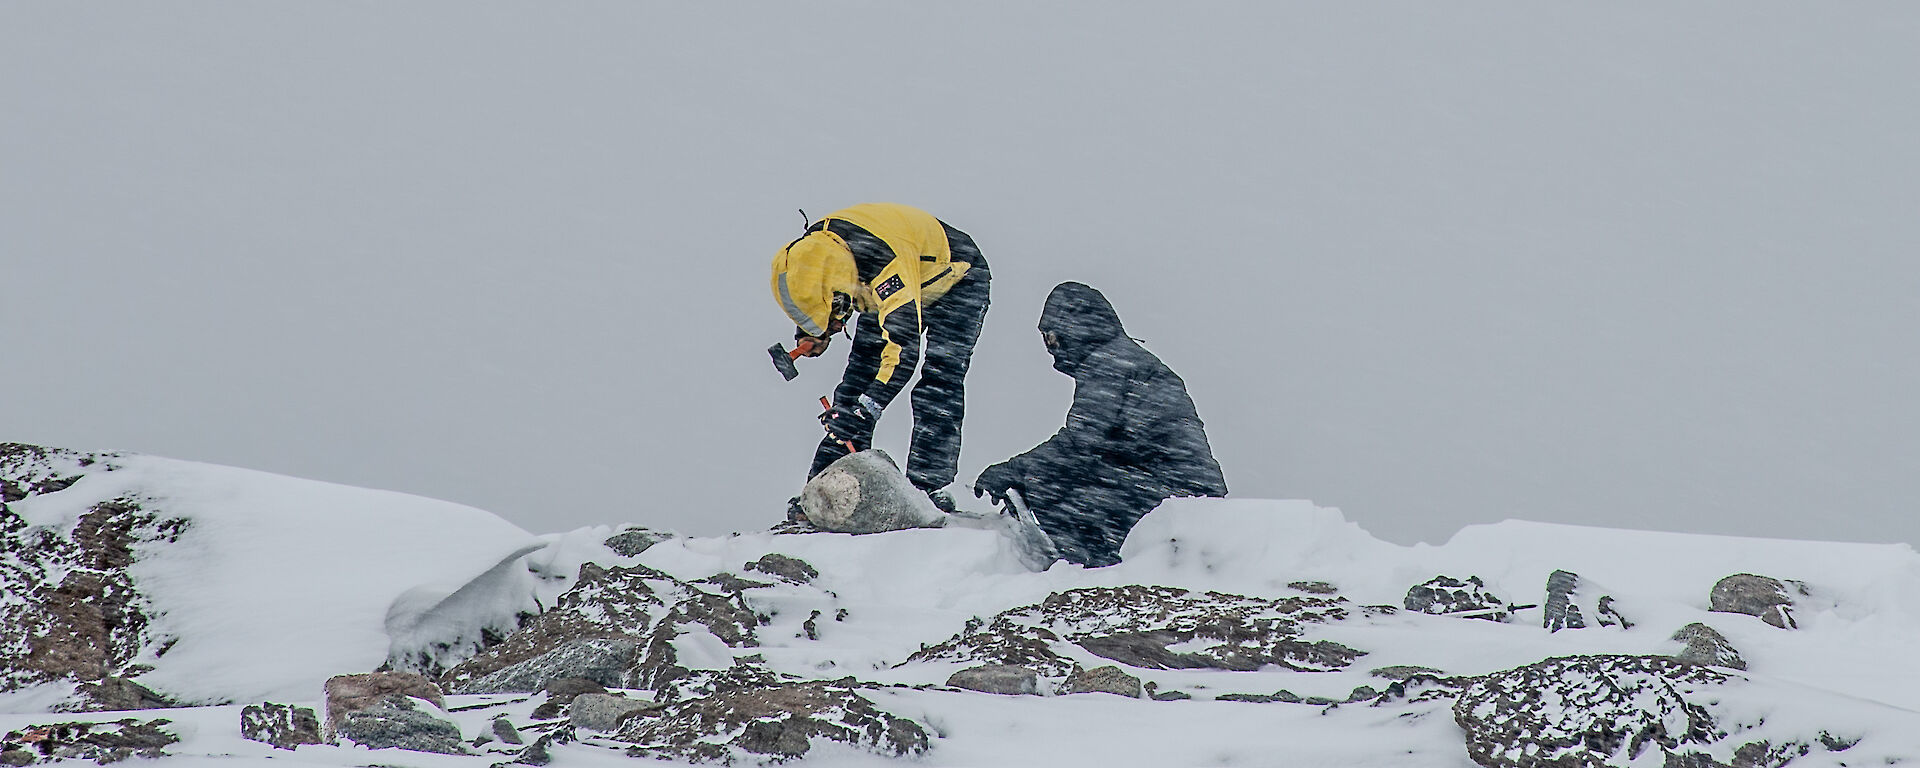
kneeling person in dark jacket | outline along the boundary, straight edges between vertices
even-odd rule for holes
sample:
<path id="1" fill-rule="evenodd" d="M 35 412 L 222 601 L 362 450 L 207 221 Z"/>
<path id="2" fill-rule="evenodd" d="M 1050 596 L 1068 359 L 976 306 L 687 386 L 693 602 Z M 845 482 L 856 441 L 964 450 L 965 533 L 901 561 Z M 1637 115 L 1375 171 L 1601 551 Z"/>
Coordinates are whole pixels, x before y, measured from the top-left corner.
<path id="1" fill-rule="evenodd" d="M 1225 496 L 1227 489 L 1221 469 L 1212 455 L 1202 422 L 1182 380 L 1158 358 L 1127 336 L 1113 307 L 1100 292 L 1079 282 L 1056 285 L 1047 301 L 1038 326 L 1056 369 L 1076 380 L 1073 401 L 1062 429 L 1041 445 L 983 471 L 974 484 L 974 493 L 1002 500 L 1009 488 L 1018 490 L 1065 559 L 1092 567 L 1117 564 L 1119 547 L 1134 524 L 1166 498 L 1177 496 Z"/>

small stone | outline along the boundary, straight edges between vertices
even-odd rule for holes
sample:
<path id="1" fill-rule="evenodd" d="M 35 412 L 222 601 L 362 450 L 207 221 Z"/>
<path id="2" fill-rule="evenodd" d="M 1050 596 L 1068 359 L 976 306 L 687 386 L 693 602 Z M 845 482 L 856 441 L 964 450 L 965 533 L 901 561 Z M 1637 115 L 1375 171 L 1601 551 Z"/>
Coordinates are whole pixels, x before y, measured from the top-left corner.
<path id="1" fill-rule="evenodd" d="M 1140 679 L 1124 672 L 1117 666 L 1109 665 L 1090 669 L 1077 670 L 1068 677 L 1061 690 L 1061 694 L 1086 693 L 1108 693 L 1133 698 L 1143 698 L 1143 687 Z"/>
<path id="2" fill-rule="evenodd" d="M 1021 666 L 993 664 L 977 666 L 956 671 L 947 681 L 948 686 L 1001 695 L 1036 695 L 1040 693 L 1038 672 Z M 1107 667 L 1116 671 L 1118 667 Z"/>
<path id="3" fill-rule="evenodd" d="M 637 713 L 657 708 L 659 705 L 615 695 L 599 693 L 587 693 L 576 696 L 568 707 L 569 723 L 577 728 L 605 732 L 617 730 L 627 718 Z"/>

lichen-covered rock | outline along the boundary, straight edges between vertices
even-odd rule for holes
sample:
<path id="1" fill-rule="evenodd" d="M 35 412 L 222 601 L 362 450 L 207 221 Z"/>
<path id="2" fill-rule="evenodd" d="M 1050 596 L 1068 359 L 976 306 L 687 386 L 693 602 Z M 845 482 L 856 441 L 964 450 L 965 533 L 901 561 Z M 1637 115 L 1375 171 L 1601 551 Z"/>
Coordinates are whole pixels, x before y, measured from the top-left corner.
<path id="1" fill-rule="evenodd" d="M 1511 618 L 1511 608 L 1507 602 L 1487 589 L 1479 576 L 1471 576 L 1464 581 L 1444 575 L 1440 575 L 1409 589 L 1402 603 L 1406 610 L 1435 615 L 1449 615 L 1503 622 Z"/>
<path id="2" fill-rule="evenodd" d="M 130 718 L 112 722 L 69 722 L 31 726 L 7 733 L 0 741 L 0 752 L 7 766 L 66 760 L 88 760 L 100 764 L 118 762 L 132 757 L 157 758 L 165 756 L 164 748 L 179 742 L 179 738 L 163 728 L 172 722 L 164 719 L 144 721 Z"/>
<path id="3" fill-rule="evenodd" d="M 1001 695 L 1036 695 L 1040 693 L 1039 676 L 1035 671 L 1024 667 L 1005 665 L 982 665 L 955 671 L 946 682 L 948 686 Z"/>
<path id="4" fill-rule="evenodd" d="M 655 709 L 660 706 L 653 703 L 605 693 L 585 693 L 574 698 L 568 708 L 569 723 L 577 729 L 607 732 L 617 730 L 629 716 Z"/>
<path id="5" fill-rule="evenodd" d="M 380 700 L 372 706 L 347 713 L 338 726 L 336 733 L 340 737 L 372 749 L 394 748 L 412 751 L 459 755 L 467 754 L 459 726 L 420 710 L 414 698 L 391 696 Z"/>
<path id="6" fill-rule="evenodd" d="M 326 702 L 326 736 L 335 735 L 348 715 L 391 701 L 415 698 L 427 701 L 438 707 L 445 707 L 441 689 L 420 675 L 400 672 L 376 672 L 365 674 L 335 676 L 324 683 Z"/>
<path id="7" fill-rule="evenodd" d="M 1484 768 L 1584 768 L 1619 765 L 1642 758 L 1650 750 L 1674 757 L 1692 752 L 1716 739 L 1715 723 L 1704 706 L 1693 700 L 1728 679 L 1722 672 L 1660 656 L 1581 656 L 1556 658 L 1478 678 L 1461 693 L 1454 706 L 1454 719 L 1464 732 L 1469 756 Z"/>
<path id="8" fill-rule="evenodd" d="M 269 744 L 278 749 L 293 750 L 299 745 L 324 743 L 318 717 L 313 709 L 270 703 L 250 705 L 241 710 L 240 731 L 243 738 Z"/>
<path id="9" fill-rule="evenodd" d="M 1797 624 L 1792 611 L 1795 604 L 1794 593 L 1805 596 L 1810 592 L 1803 582 L 1783 581 L 1769 577 L 1742 573 L 1726 577 L 1715 584 L 1710 595 L 1710 611 L 1742 614 L 1760 617 L 1766 624 L 1785 629 L 1797 629 Z"/>
<path id="10" fill-rule="evenodd" d="M 1693 663 L 1742 670 L 1747 669 L 1747 664 L 1739 652 L 1724 635 L 1705 624 L 1696 622 L 1688 625 L 1677 631 L 1670 639 L 1687 644 L 1681 652 L 1674 654 L 1674 658 Z"/>
<path id="11" fill-rule="evenodd" d="M 577 641 L 606 639 L 642 643 L 655 620 L 691 588 L 672 577 L 645 566 L 605 568 L 589 562 L 581 566 L 575 585 L 556 600 L 555 605 L 508 636 L 503 642 L 447 670 L 439 680 L 455 693 L 468 693 L 467 684 L 511 666 L 530 661 Z"/>
<path id="12" fill-rule="evenodd" d="M 850 454 L 835 461 L 807 482 L 802 490 L 799 503 L 809 523 L 819 530 L 855 534 L 865 534 L 919 527 L 938 527 L 944 523 L 944 516 L 924 493 L 915 488 L 885 451 L 874 449 Z"/>
<path id="13" fill-rule="evenodd" d="M 1140 679 L 1121 671 L 1119 667 L 1109 665 L 1088 669 L 1075 670 L 1061 686 L 1059 693 L 1064 694 L 1089 693 L 1107 693 L 1132 698 L 1143 698 L 1144 690 Z"/>
<path id="14" fill-rule="evenodd" d="M 604 546 L 625 557 L 632 557 L 643 553 L 659 542 L 674 538 L 674 534 L 642 528 L 629 528 L 613 535 L 603 542 Z"/>
<path id="15" fill-rule="evenodd" d="M 614 738 L 635 745 L 629 751 L 633 756 L 701 762 L 777 762 L 805 756 L 817 740 L 833 741 L 889 757 L 903 757 L 926 752 L 929 735 L 915 722 L 888 714 L 851 689 L 834 683 L 812 682 L 731 691 L 672 704 L 654 715 L 629 720 Z"/>
<path id="16" fill-rule="evenodd" d="M 1581 579 L 1576 573 L 1557 569 L 1549 575 L 1543 612 L 1542 627 L 1552 632 L 1568 629 L 1583 629 L 1591 624 L 1603 627 L 1631 628 L 1634 624 L 1619 612 L 1615 599 L 1602 586 Z"/>
<path id="17" fill-rule="evenodd" d="M 579 640 L 568 642 L 542 655 L 509 666 L 462 684 L 458 691 L 463 694 L 529 693 L 543 690 L 550 681 L 571 678 L 585 679 L 607 687 L 625 687 L 630 681 L 630 671 L 638 657 L 640 645 L 635 641 L 607 638 Z"/>
<path id="18" fill-rule="evenodd" d="M 1135 667 L 1150 669 L 1215 669 L 1250 672 L 1271 664 L 1296 671 L 1325 671 L 1343 668 L 1364 652 L 1329 641 L 1308 641 L 1301 637 L 1312 624 L 1342 621 L 1354 614 L 1372 615 L 1392 611 L 1390 607 L 1361 607 L 1339 598 L 1291 597 L 1275 600 L 1157 586 L 1127 586 L 1114 588 L 1083 588 L 1053 594 L 1038 604 L 1007 610 L 984 622 L 974 621 L 956 637 L 914 653 L 908 660 L 958 660 L 1026 667 L 1052 679 L 1064 678 L 1077 666 L 1054 647 L 1069 642 L 1092 654 Z"/>

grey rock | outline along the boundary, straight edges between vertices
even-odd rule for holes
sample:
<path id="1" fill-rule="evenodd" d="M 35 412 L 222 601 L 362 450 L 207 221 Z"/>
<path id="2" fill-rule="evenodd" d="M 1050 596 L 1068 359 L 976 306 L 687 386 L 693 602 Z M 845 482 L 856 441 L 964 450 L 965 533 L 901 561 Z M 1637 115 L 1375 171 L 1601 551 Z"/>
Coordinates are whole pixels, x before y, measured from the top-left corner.
<path id="1" fill-rule="evenodd" d="M 0 752 L 0 765 L 9 766 L 16 768 L 30 765 L 36 761 L 37 757 L 33 752 L 19 749 Z"/>
<path id="2" fill-rule="evenodd" d="M 696 580 L 695 584 L 711 584 L 726 592 L 742 592 L 747 590 L 771 587 L 771 583 L 745 579 L 728 572 L 723 572 L 706 578 Z"/>
<path id="3" fill-rule="evenodd" d="M 318 716 L 313 709 L 267 702 L 259 705 L 250 705 L 241 710 L 240 731 L 243 738 L 269 744 L 277 749 L 294 750 L 298 745 L 323 743 Z"/>
<path id="4" fill-rule="evenodd" d="M 1700 701 L 1712 697 L 1727 676 L 1710 668 L 1659 656 L 1584 656 L 1556 658 L 1476 678 L 1459 694 L 1453 708 L 1455 722 L 1465 734 L 1469 757 L 1483 768 L 1537 768 L 1541 766 L 1590 766 L 1639 764 L 1649 749 L 1664 755 L 1684 755 L 1712 742 L 1720 730 Z"/>
<path id="5" fill-rule="evenodd" d="M 635 528 L 622 531 L 610 537 L 603 542 L 605 546 L 623 556 L 632 557 L 643 553 L 659 542 L 674 538 L 673 534 L 641 528 Z"/>
<path id="6" fill-rule="evenodd" d="M 944 516 L 924 493 L 915 488 L 885 452 L 875 449 L 850 454 L 834 462 L 806 483 L 800 495 L 800 504 L 809 522 L 819 530 L 855 534 L 866 534 L 921 527 L 937 527 L 944 524 Z"/>
<path id="7" fill-rule="evenodd" d="M 1619 612 L 1616 601 L 1602 586 L 1583 579 L 1575 573 L 1557 569 L 1549 577 L 1542 626 L 1552 632 L 1568 629 L 1582 629 L 1592 625 L 1630 629 L 1634 624 Z"/>
<path id="8" fill-rule="evenodd" d="M 90 711 L 124 711 L 158 709 L 177 707 L 175 703 L 163 696 L 133 681 L 122 677 L 108 676 L 95 683 L 83 683 L 78 686 L 78 692 L 87 703 L 85 708 Z"/>
<path id="9" fill-rule="evenodd" d="M 1155 701 L 1191 700 L 1193 696 L 1185 692 L 1177 690 L 1153 691 L 1148 696 Z"/>
<path id="10" fill-rule="evenodd" d="M 1286 690 L 1280 690 L 1273 694 L 1224 694 L 1214 698 L 1218 701 L 1225 701 L 1255 703 L 1307 703 L 1307 700 Z M 1318 702 L 1325 703 L 1332 703 L 1330 699 L 1319 699 Z"/>
<path id="11" fill-rule="evenodd" d="M 1404 681 L 1419 675 L 1439 675 L 1444 673 L 1440 670 L 1421 666 L 1405 665 L 1396 665 L 1373 669 L 1369 672 L 1373 676 L 1396 681 Z"/>
<path id="12" fill-rule="evenodd" d="M 1006 695 L 1038 695 L 1040 690 L 1038 673 L 1028 668 L 1010 665 L 982 665 L 959 670 L 952 674 L 945 684 L 949 686 L 988 693 Z"/>
<path id="13" fill-rule="evenodd" d="M 1124 672 L 1117 666 L 1109 665 L 1090 669 L 1077 670 L 1066 679 L 1059 692 L 1063 694 L 1088 693 L 1108 693 L 1133 698 L 1144 698 L 1144 691 L 1140 679 Z"/>
<path id="14" fill-rule="evenodd" d="M 535 720 L 550 720 L 560 717 L 565 706 L 571 703 L 572 699 L 584 693 L 606 693 L 606 687 L 594 681 L 583 678 L 562 678 L 548 681 L 545 688 L 547 700 L 535 708 L 530 714 Z"/>
<path id="15" fill-rule="evenodd" d="M 450 692 L 465 693 L 469 683 L 515 664 L 537 658 L 572 642 L 591 639 L 610 639 L 641 643 L 660 615 L 666 613 L 672 603 L 695 589 L 668 575 L 644 566 L 605 568 L 593 563 L 582 564 L 573 585 L 555 601 L 555 605 L 532 619 L 500 643 L 452 667 L 440 677 Z"/>
<path id="16" fill-rule="evenodd" d="M 1709 611 L 1735 613 L 1760 617 L 1766 624 L 1785 629 L 1797 629 L 1797 623 L 1792 612 L 1795 602 L 1793 594 L 1808 595 L 1805 583 L 1780 580 L 1764 576 L 1743 573 L 1728 576 L 1716 583 L 1711 592 Z"/>
<path id="17" fill-rule="evenodd" d="M 1683 627 L 1672 636 L 1672 640 L 1685 643 L 1686 648 L 1673 656 L 1677 659 L 1694 663 L 1743 670 L 1747 669 L 1747 664 L 1739 652 L 1722 634 L 1705 624 L 1696 622 Z"/>
<path id="18" fill-rule="evenodd" d="M 817 740 L 829 740 L 888 757 L 902 757 L 926 753 L 930 742 L 926 731 L 916 723 L 879 710 L 872 702 L 837 683 L 811 682 L 732 690 L 672 704 L 653 716 L 631 719 L 613 738 L 636 745 L 627 752 L 632 756 L 709 763 L 782 761 L 806 755 Z"/>
<path id="19" fill-rule="evenodd" d="M 506 667 L 460 685 L 459 693 L 466 694 L 530 693 L 544 690 L 550 681 L 572 678 L 589 680 L 605 687 L 622 687 L 627 683 L 628 671 L 639 654 L 640 646 L 637 642 L 617 639 L 601 638 L 571 641 L 539 656 Z"/>
<path id="20" fill-rule="evenodd" d="M 439 687 L 419 675 L 400 672 L 376 672 L 367 674 L 337 676 L 327 680 L 323 687 L 326 697 L 326 726 L 325 735 L 329 738 L 336 734 L 347 715 L 395 700 L 403 700 L 410 697 L 425 700 L 437 707 L 444 707 L 444 699 Z"/>
<path id="21" fill-rule="evenodd" d="M 339 736 L 372 749 L 394 748 L 411 751 L 458 755 L 467 754 L 459 727 L 453 723 L 440 719 L 420 710 L 414 699 L 395 695 L 384 699 L 372 706 L 347 713 L 339 724 L 337 732 Z"/>
<path id="22" fill-rule="evenodd" d="M 1507 602 L 1487 589 L 1480 577 L 1472 576 L 1463 581 L 1442 574 L 1409 589 L 1402 603 L 1407 610 L 1434 615 L 1457 615 L 1461 617 L 1505 622 L 1511 617 L 1511 608 Z"/>
<path id="23" fill-rule="evenodd" d="M 1335 585 L 1322 581 L 1296 581 L 1288 584 L 1288 588 L 1317 595 L 1330 595 L 1335 594 L 1339 591 Z"/>
<path id="24" fill-rule="evenodd" d="M 819 576 L 819 571 L 803 560 L 771 552 L 756 561 L 746 565 L 746 569 L 771 574 L 795 583 L 808 583 Z"/>
<path id="25" fill-rule="evenodd" d="M 507 744 L 520 745 L 525 743 L 521 733 L 505 715 L 494 718 L 490 725 L 492 735 Z"/>
<path id="26" fill-rule="evenodd" d="M 618 730 L 628 717 L 657 708 L 657 704 L 604 693 L 585 693 L 574 698 L 568 707 L 569 724 L 576 728 L 604 732 Z"/>

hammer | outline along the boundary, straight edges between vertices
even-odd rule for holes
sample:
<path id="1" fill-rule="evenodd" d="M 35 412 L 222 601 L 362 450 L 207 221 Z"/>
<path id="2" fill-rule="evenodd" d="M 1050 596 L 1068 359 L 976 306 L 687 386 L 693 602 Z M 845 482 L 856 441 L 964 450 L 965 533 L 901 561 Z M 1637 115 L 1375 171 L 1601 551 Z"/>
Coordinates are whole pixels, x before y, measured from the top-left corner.
<path id="1" fill-rule="evenodd" d="M 786 350 L 782 344 L 777 343 L 768 348 L 774 366 L 780 373 L 786 381 L 791 381 L 799 375 L 799 371 L 794 361 L 799 357 L 812 354 L 816 344 L 813 338 L 809 337 L 797 341 L 795 347 L 792 351 Z"/>

